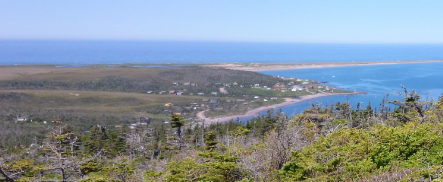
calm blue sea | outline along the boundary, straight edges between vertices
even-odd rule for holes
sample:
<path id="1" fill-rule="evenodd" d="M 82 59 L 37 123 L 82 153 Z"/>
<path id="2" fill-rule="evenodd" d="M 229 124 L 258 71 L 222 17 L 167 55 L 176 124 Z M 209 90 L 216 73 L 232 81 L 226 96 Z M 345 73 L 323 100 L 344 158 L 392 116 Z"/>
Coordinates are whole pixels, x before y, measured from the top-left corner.
<path id="1" fill-rule="evenodd" d="M 443 59 L 443 45 L 382 45 L 372 44 L 368 45 L 364 44 L 301 44 L 279 43 L 241 43 L 219 42 L 159 42 L 115 41 L 14 41 L 0 40 L 0 65 L 23 64 L 87 64 L 98 63 L 102 64 L 111 63 L 127 63 L 131 62 L 140 63 L 168 63 L 213 62 L 337 62 L 360 61 L 413 60 L 424 60 Z"/>
<path id="2" fill-rule="evenodd" d="M 206 63 L 225 62 L 336 62 L 369 61 L 422 60 L 430 60 L 443 59 L 443 45 L 380 45 L 372 44 L 368 45 L 358 44 L 296 44 L 274 43 L 240 43 L 206 42 L 147 42 L 125 41 L 0 41 L 0 65 L 27 64 L 66 64 L 85 65 L 89 64 L 148 63 L 183 63 L 202 62 Z M 328 82 L 328 84 L 345 89 L 368 92 L 368 95 L 338 96 L 328 97 L 316 99 L 283 108 L 283 111 L 289 115 L 299 112 L 310 107 L 311 103 L 321 103 L 326 106 L 337 101 L 344 102 L 348 99 L 354 106 L 359 102 L 365 107 L 369 101 L 373 107 L 378 107 L 384 96 L 389 93 L 390 100 L 403 98 L 394 93 L 401 90 L 401 84 L 411 90 L 414 89 L 421 93 L 424 100 L 428 94 L 430 99 L 437 99 L 443 92 L 443 63 L 421 63 L 419 64 L 383 65 L 330 68 L 323 68 L 276 71 L 263 71 L 264 74 L 292 77 Z"/>

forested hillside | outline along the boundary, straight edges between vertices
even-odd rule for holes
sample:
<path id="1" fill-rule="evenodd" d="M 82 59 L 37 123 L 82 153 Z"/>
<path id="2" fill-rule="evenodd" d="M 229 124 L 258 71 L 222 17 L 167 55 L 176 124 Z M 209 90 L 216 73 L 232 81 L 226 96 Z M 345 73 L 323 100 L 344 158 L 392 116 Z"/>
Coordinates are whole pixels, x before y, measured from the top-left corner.
<path id="1" fill-rule="evenodd" d="M 150 125 L 140 126 L 133 130 L 123 127 L 115 132 L 99 125 L 92 127 L 89 133 L 79 133 L 67 123 L 58 123 L 46 131 L 46 135 L 41 141 L 37 139 L 30 145 L 1 145 L 0 172 L 3 181 L 197 181 L 388 181 L 417 181 L 440 180 L 443 168 L 443 96 L 437 102 L 427 102 L 420 100 L 419 94 L 405 90 L 403 100 L 390 102 L 386 96 L 376 111 L 371 105 L 360 106 L 355 110 L 347 103 L 338 103 L 328 106 L 313 104 L 311 108 L 290 119 L 277 111 L 269 111 L 267 115 L 256 118 L 247 123 L 232 122 L 204 127 L 200 125 L 188 125 L 180 116 L 172 115 L 169 122 L 154 126 Z M 389 109 L 388 103 L 395 105 L 393 109 Z"/>
<path id="2" fill-rule="evenodd" d="M 20 89 L 53 90 L 72 90 L 95 91 L 132 92 L 138 92 L 145 93 L 148 91 L 152 91 L 156 92 L 174 90 L 189 90 L 185 93 L 194 92 L 203 92 L 207 94 L 213 91 L 217 91 L 221 85 L 216 85 L 216 83 L 232 85 L 235 81 L 239 86 L 250 87 L 255 84 L 272 86 L 276 83 L 282 81 L 278 78 L 274 78 L 271 76 L 253 72 L 231 70 L 219 68 L 217 69 L 205 67 L 191 66 L 183 66 L 167 68 L 149 68 L 127 67 L 95 67 L 67 68 L 45 67 L 41 68 L 34 66 L 24 67 L 0 67 L 2 73 L 4 78 L 0 78 L 0 89 Z M 238 87 L 230 89 L 235 90 Z"/>

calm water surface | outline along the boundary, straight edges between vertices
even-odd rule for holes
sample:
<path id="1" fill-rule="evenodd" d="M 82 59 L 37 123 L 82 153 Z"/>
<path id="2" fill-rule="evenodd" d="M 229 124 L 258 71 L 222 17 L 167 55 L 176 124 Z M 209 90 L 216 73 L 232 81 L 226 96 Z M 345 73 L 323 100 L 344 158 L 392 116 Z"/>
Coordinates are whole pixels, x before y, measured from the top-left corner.
<path id="1" fill-rule="evenodd" d="M 310 107 L 312 103 L 320 103 L 323 105 L 335 104 L 339 101 L 344 102 L 348 99 L 354 107 L 360 102 L 365 107 L 370 101 L 372 106 L 378 108 L 384 96 L 389 95 L 389 100 L 402 100 L 404 97 L 398 95 L 398 92 L 404 92 L 400 85 L 404 85 L 409 91 L 415 90 L 422 95 L 422 99 L 426 100 L 437 99 L 443 92 L 443 67 L 443 63 L 416 63 L 414 64 L 382 65 L 358 66 L 331 68 L 300 69 L 296 70 L 268 71 L 264 71 L 260 73 L 271 75 L 279 75 L 285 77 L 291 77 L 315 80 L 329 82 L 326 84 L 349 90 L 353 90 L 366 92 L 369 94 L 363 95 L 334 96 L 315 99 L 282 108 L 285 113 L 290 115 L 300 113 L 301 111 Z"/>

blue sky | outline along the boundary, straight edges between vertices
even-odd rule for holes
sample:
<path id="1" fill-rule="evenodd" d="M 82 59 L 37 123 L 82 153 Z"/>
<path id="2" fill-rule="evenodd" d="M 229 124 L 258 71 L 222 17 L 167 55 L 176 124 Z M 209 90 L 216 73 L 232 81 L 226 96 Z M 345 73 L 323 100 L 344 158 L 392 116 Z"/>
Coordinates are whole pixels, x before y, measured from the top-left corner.
<path id="1" fill-rule="evenodd" d="M 218 1 L 208 0 L 195 1 L 191 0 L 172 1 L 166 0 L 135 0 L 125 1 L 103 0 L 79 0 L 71 1 L 49 0 L 1 0 L 0 5 L 0 39 L 57 39 L 80 40 L 171 40 L 204 41 L 272 42 L 321 43 L 443 43 L 443 1 L 439 0 L 418 1 L 414 0 L 325 0 L 321 1 L 311 0 L 266 1 L 256 0 L 222 0 Z"/>

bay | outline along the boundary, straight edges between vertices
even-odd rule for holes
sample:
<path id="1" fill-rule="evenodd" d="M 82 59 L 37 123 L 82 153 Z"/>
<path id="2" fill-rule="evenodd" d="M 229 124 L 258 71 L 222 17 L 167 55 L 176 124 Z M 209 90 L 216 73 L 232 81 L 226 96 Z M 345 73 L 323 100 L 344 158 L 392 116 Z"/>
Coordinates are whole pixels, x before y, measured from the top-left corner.
<path id="1" fill-rule="evenodd" d="M 315 99 L 282 108 L 282 111 L 289 115 L 297 114 L 308 108 L 313 104 L 319 104 L 325 106 L 339 102 L 343 103 L 349 100 L 350 104 L 355 108 L 359 102 L 364 108 L 370 101 L 372 108 L 378 108 L 384 97 L 389 93 L 389 100 L 401 100 L 405 97 L 398 93 L 404 93 L 401 85 L 405 86 L 409 91 L 416 90 L 421 96 L 422 100 L 436 101 L 443 92 L 443 71 L 441 71 L 443 67 L 443 63 L 416 63 L 412 64 L 377 65 L 363 66 L 352 66 L 346 67 L 322 68 L 270 71 L 263 71 L 260 73 L 271 75 L 277 75 L 285 77 L 290 77 L 314 80 L 328 82 L 327 85 L 331 85 L 340 88 L 354 91 L 367 92 L 366 95 L 332 96 Z M 393 105 L 389 105 L 393 109 Z"/>

